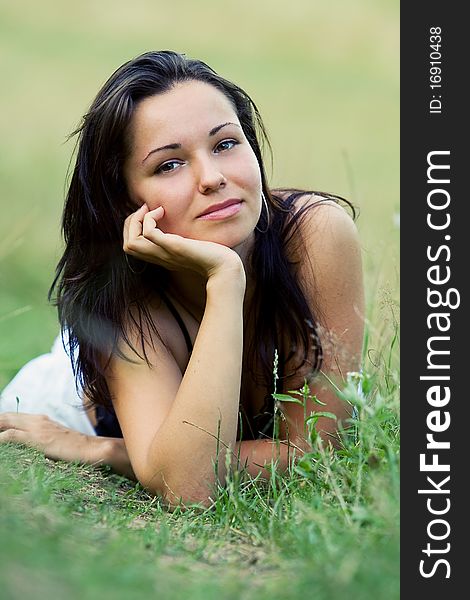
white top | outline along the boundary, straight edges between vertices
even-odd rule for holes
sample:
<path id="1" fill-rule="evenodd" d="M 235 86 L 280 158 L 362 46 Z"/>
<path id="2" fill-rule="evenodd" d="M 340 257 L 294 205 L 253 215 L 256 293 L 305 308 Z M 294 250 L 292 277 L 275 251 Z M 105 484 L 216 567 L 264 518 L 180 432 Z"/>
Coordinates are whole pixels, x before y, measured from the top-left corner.
<path id="1" fill-rule="evenodd" d="M 81 396 L 77 391 L 70 359 L 63 345 L 60 334 L 54 342 L 51 352 L 40 356 L 32 360 L 22 367 L 15 377 L 5 388 L 0 395 L 0 412 L 20 412 L 34 414 L 45 414 L 62 425 L 88 435 L 96 435 L 84 409 Z"/>

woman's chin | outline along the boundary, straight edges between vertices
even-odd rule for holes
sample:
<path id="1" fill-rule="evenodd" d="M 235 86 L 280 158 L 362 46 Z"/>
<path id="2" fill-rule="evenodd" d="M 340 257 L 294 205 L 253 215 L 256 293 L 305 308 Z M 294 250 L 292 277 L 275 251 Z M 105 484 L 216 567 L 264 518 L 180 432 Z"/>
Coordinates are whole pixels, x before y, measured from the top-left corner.
<path id="1" fill-rule="evenodd" d="M 254 244 L 254 232 L 252 231 L 247 237 L 230 246 L 229 247 L 236 252 L 242 259 L 242 260 L 246 259 L 249 253 L 252 249 Z"/>
<path id="2" fill-rule="evenodd" d="M 232 249 L 242 256 L 246 254 L 247 250 L 251 247 L 254 242 L 254 231 L 250 229 L 237 227 L 236 229 L 227 227 L 221 228 L 217 231 L 204 231 L 184 230 L 174 227 L 164 228 L 162 225 L 161 230 L 165 233 L 169 233 L 179 235 L 185 238 L 216 243 Z"/>

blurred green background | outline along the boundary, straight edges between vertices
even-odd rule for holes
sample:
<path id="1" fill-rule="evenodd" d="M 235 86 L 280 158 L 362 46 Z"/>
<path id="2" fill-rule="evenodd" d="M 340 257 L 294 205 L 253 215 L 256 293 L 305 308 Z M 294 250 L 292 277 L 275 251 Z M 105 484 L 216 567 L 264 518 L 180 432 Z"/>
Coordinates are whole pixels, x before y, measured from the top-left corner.
<path id="1" fill-rule="evenodd" d="M 254 98 L 264 118 L 274 150 L 274 167 L 270 174 L 272 186 L 293 186 L 332 192 L 349 198 L 360 209 L 359 228 L 363 245 L 367 291 L 370 307 L 380 303 L 383 294 L 397 296 L 399 188 L 399 0 L 292 0 L 288 2 L 272 0 L 221 2 L 210 0 L 167 2 L 156 0 L 111 0 L 68 2 L 21 0 L 7 2 L 0 0 L 0 166 L 1 200 L 0 249 L 0 389 L 27 360 L 48 350 L 58 330 L 55 308 L 48 306 L 46 296 L 61 249 L 60 224 L 67 168 L 73 148 L 73 141 L 66 142 L 67 134 L 73 130 L 103 82 L 121 63 L 149 49 L 173 49 L 203 60 L 227 78 L 236 82 Z M 369 315 L 378 319 L 375 309 Z"/>

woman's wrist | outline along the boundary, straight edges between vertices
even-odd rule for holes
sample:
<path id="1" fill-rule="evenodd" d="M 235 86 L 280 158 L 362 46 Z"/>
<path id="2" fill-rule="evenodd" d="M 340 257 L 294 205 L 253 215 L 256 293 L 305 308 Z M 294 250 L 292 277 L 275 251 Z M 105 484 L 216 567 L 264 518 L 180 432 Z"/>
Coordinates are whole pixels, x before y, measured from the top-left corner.
<path id="1" fill-rule="evenodd" d="M 221 266 L 209 273 L 206 285 L 206 290 L 208 294 L 215 289 L 220 290 L 228 287 L 239 291 L 243 297 L 246 287 L 246 275 L 242 261 L 237 256 L 234 260 Z"/>
<path id="2" fill-rule="evenodd" d="M 120 474 L 132 479 L 135 479 L 135 475 L 133 471 L 125 445 L 124 440 L 120 438 L 107 438 L 96 437 L 95 440 L 98 444 L 99 449 L 96 453 L 97 460 L 95 464 L 102 464 L 110 466 L 116 473 Z"/>

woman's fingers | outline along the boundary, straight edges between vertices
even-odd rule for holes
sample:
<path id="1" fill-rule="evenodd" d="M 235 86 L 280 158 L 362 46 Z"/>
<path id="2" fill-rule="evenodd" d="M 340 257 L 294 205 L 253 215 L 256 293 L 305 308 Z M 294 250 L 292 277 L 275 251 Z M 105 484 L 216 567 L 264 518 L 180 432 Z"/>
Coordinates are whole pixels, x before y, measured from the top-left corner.
<path id="1" fill-rule="evenodd" d="M 158 207 L 150 212 L 146 204 L 144 204 L 136 211 L 129 216 L 125 221 L 123 235 L 123 248 L 126 253 L 139 257 L 141 256 L 145 257 L 148 253 L 152 254 L 153 245 L 158 237 L 155 232 L 161 233 L 157 226 L 157 221 L 163 217 L 164 213 L 163 207 Z"/>
<path id="2" fill-rule="evenodd" d="M 124 247 L 125 252 L 142 260 L 166 266 L 165 255 L 162 251 L 165 243 L 169 238 L 180 237 L 163 233 L 158 227 L 158 221 L 164 216 L 164 210 L 161 206 L 151 211 L 147 211 L 134 213 L 129 221 L 128 235 Z"/>
<path id="3" fill-rule="evenodd" d="M 40 415 L 21 413 L 0 413 L 0 444 L 11 443 L 20 444 L 39 450 L 48 458 L 55 460 L 76 461 L 94 465 L 105 463 L 107 452 L 105 445 L 105 439 L 94 436 L 88 436 L 64 426 L 45 415 Z M 126 474 L 133 471 L 126 462 Z"/>
<path id="4" fill-rule="evenodd" d="M 48 416 L 42 415 L 23 413 L 11 413 L 0 413 L 0 432 L 11 429 L 17 429 L 26 430 L 30 428 L 43 426 L 51 421 Z"/>
<path id="5" fill-rule="evenodd" d="M 48 458 L 57 459 L 73 460 L 79 456 L 78 451 L 85 437 L 80 433 L 65 427 L 45 415 L 41 415 L 21 413 L 1 413 L 0 418 L 1 423 L 0 434 L 0 443 L 13 443 L 22 444 L 36 449 L 44 453 Z"/>
<path id="6" fill-rule="evenodd" d="M 142 235 L 147 238 L 151 237 L 155 230 L 160 231 L 158 229 L 157 222 L 163 217 L 164 211 L 163 207 L 159 207 L 153 210 L 146 213 L 143 218 L 142 231 Z"/>
<path id="7" fill-rule="evenodd" d="M 0 443 L 8 443 L 10 442 L 15 443 L 26 444 L 29 440 L 27 432 L 20 429 L 7 429 L 7 430 L 0 432 Z"/>
<path id="8" fill-rule="evenodd" d="M 207 241 L 197 240 L 170 233 L 165 233 L 158 227 L 158 223 L 166 213 L 161 205 L 155 209 L 151 210 L 143 206 L 126 220 L 124 231 L 124 251 L 128 254 L 143 261 L 153 263 L 163 267 L 168 270 L 190 269 L 200 273 L 204 276 L 212 272 L 227 260 L 240 260 L 234 251 L 222 245 Z"/>
<path id="9" fill-rule="evenodd" d="M 129 220 L 128 235 L 128 240 L 136 240 L 142 233 L 143 221 L 146 214 L 148 214 L 149 210 L 146 204 L 143 204 L 140 208 L 131 215 Z"/>
<path id="10" fill-rule="evenodd" d="M 126 218 L 124 222 L 123 233 L 123 247 L 125 251 L 128 245 L 130 239 L 136 238 L 137 236 L 141 234 L 141 230 L 143 217 L 148 208 L 146 204 L 143 204 L 138 210 L 131 214 Z"/>
<path id="11" fill-rule="evenodd" d="M 52 429 L 54 431 L 63 429 L 63 426 L 50 419 L 47 415 L 22 413 L 11 413 L 0 413 L 0 443 L 4 443 L 11 442 L 24 444 L 41 449 L 41 445 L 38 445 L 38 441 L 44 434 Z"/>

